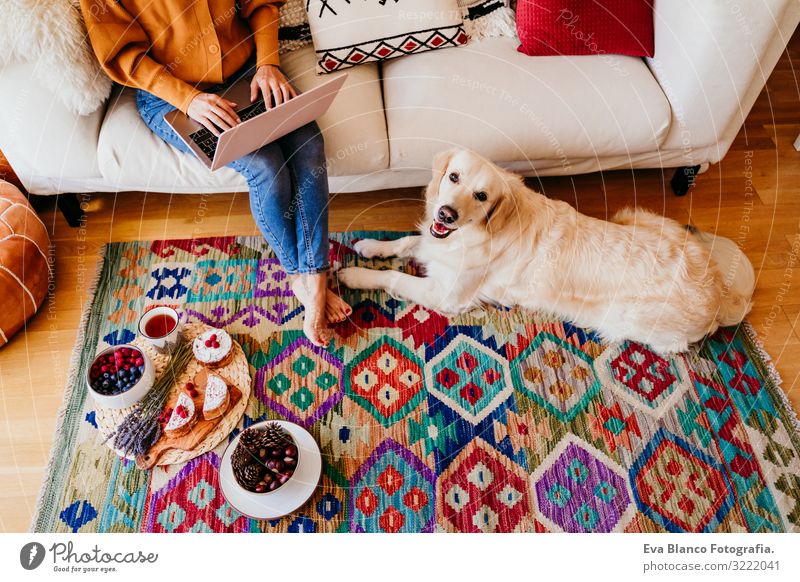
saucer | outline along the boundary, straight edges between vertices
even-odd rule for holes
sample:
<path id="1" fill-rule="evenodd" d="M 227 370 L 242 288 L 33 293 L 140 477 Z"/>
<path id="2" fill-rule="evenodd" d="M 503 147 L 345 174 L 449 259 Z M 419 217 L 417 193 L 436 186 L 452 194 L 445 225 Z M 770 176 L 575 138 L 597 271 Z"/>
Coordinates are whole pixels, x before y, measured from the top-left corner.
<path id="1" fill-rule="evenodd" d="M 319 447 L 311 434 L 299 425 L 288 421 L 276 420 L 256 423 L 247 428 L 258 428 L 271 423 L 277 424 L 289 433 L 298 449 L 298 462 L 294 474 L 285 484 L 272 492 L 258 493 L 247 491 L 238 484 L 233 474 L 231 458 L 241 436 L 241 433 L 229 443 L 221 459 L 219 471 L 220 487 L 225 500 L 240 513 L 250 518 L 262 520 L 282 517 L 294 511 L 306 503 L 314 493 L 321 477 L 322 461 Z"/>

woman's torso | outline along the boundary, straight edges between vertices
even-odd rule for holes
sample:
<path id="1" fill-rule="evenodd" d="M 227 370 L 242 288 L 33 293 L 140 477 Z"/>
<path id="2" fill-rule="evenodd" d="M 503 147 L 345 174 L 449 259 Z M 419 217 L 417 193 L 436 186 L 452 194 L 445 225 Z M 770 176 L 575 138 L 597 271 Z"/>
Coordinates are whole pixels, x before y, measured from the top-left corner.
<path id="1" fill-rule="evenodd" d="M 220 83 L 226 80 L 243 65 L 254 52 L 254 44 L 248 24 L 239 15 L 235 0 L 202 0 L 189 2 L 177 0 L 118 0 L 137 21 L 147 34 L 151 43 L 148 53 L 151 58 L 168 68 L 173 76 L 199 87 Z"/>

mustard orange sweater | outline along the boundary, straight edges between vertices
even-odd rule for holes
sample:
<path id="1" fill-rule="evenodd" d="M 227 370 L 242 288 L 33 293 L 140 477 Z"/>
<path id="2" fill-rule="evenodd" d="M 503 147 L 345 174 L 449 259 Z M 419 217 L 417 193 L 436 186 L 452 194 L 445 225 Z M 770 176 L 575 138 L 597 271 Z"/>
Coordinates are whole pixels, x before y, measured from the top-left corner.
<path id="1" fill-rule="evenodd" d="M 158 96 L 185 112 L 193 98 L 206 87 L 223 82 L 246 62 L 255 49 L 257 65 L 279 64 L 278 45 L 279 8 L 286 0 L 138 0 L 81 0 L 81 7 L 93 49 L 103 68 L 112 79 L 121 84 L 145 90 Z"/>

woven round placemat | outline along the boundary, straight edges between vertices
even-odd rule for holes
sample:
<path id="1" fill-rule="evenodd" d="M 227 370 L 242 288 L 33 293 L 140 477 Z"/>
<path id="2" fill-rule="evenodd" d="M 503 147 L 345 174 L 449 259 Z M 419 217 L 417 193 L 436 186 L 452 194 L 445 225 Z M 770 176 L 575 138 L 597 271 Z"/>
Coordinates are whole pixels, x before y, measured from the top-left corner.
<path id="1" fill-rule="evenodd" d="M 157 464 L 168 465 L 186 462 L 217 447 L 237 426 L 247 407 L 251 392 L 251 380 L 248 361 L 240 345 L 234 339 L 232 349 L 235 353 L 230 363 L 225 366 L 215 369 L 214 373 L 219 375 L 241 391 L 242 397 L 227 412 L 206 438 L 191 450 L 172 449 L 164 453 Z M 96 422 L 101 434 L 105 436 L 111 434 L 133 408 L 109 409 L 98 406 L 96 410 Z M 158 352 L 143 339 L 138 337 L 131 343 L 146 352 L 154 366 L 156 379 L 164 372 L 169 362 L 169 356 Z M 177 392 L 204 367 L 193 357 L 180 374 L 172 388 L 173 393 Z M 183 342 L 190 342 L 211 327 L 200 323 L 192 323 L 183 325 L 181 332 Z M 106 444 L 120 456 L 133 460 L 133 455 L 125 455 L 113 446 L 113 438 L 107 440 Z"/>

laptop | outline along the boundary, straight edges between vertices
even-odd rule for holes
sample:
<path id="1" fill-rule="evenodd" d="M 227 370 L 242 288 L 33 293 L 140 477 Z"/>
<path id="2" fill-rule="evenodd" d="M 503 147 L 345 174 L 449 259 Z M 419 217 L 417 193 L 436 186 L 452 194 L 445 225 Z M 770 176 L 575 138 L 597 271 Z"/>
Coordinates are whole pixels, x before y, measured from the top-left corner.
<path id="1" fill-rule="evenodd" d="M 250 104 L 250 80 L 243 78 L 217 94 L 238 104 L 247 104 L 235 109 L 242 122 L 216 136 L 201 124 L 180 111 L 175 110 L 165 115 L 164 119 L 182 140 L 212 172 L 276 140 L 318 118 L 327 111 L 346 79 L 345 74 L 305 92 L 277 106 L 268 107 L 261 94 L 255 103 Z"/>

